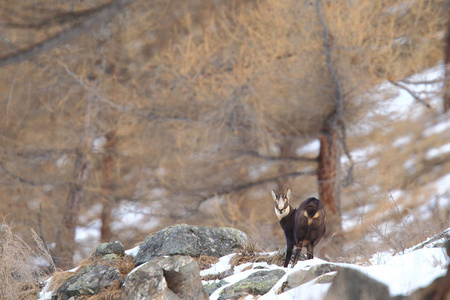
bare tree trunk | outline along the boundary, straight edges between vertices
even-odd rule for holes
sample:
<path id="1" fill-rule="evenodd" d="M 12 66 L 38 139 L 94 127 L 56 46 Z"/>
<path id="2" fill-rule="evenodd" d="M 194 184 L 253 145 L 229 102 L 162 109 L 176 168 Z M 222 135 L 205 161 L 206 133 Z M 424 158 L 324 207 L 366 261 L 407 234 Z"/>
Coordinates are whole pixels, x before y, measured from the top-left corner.
<path id="1" fill-rule="evenodd" d="M 341 147 L 337 130 L 329 129 L 321 133 L 319 137 L 320 143 L 320 151 L 318 159 L 318 175 L 319 197 L 324 204 L 327 214 L 327 227 L 326 236 L 330 236 L 341 229 L 340 195 L 340 149 Z"/>
<path id="2" fill-rule="evenodd" d="M 111 193 L 114 187 L 114 181 L 113 176 L 114 168 L 116 161 L 115 149 L 116 145 L 116 138 L 115 133 L 116 132 L 112 131 L 106 134 L 106 141 L 105 150 L 106 154 L 103 160 L 102 169 L 103 176 L 102 193 L 102 206 L 103 204 L 101 218 L 102 223 L 101 230 L 101 242 L 108 242 L 112 240 L 111 222 L 112 220 L 112 210 L 113 206 Z"/>
<path id="3" fill-rule="evenodd" d="M 83 152 L 81 148 L 76 148 L 76 157 L 73 175 L 73 182 L 70 184 L 69 193 L 67 197 L 63 215 L 62 227 L 57 230 L 56 243 L 55 249 L 53 252 L 54 260 L 56 267 L 61 268 L 71 267 L 73 263 L 73 257 L 75 249 L 75 232 L 78 220 L 80 205 L 84 196 L 84 182 L 88 175 L 89 171 L 89 162 L 86 156 Z"/>
<path id="4" fill-rule="evenodd" d="M 445 113 L 450 110 L 450 21 L 448 21 L 447 29 L 447 33 L 445 43 L 446 41 L 445 58 L 445 81 L 443 97 L 443 112 Z"/>
<path id="5" fill-rule="evenodd" d="M 319 194 L 320 198 L 324 203 L 327 214 L 327 230 L 324 236 L 328 237 L 341 229 L 340 200 L 340 159 L 341 139 L 345 136 L 343 127 L 339 125 L 342 119 L 344 108 L 344 94 L 342 86 L 337 73 L 332 62 L 330 50 L 329 33 L 322 11 L 322 4 L 320 0 L 316 0 L 316 4 L 319 20 L 322 26 L 323 32 L 323 47 L 327 66 L 335 86 L 336 94 L 334 101 L 335 105 L 334 111 L 327 117 L 322 131 L 319 138 L 321 143 L 319 157 L 318 174 Z"/>

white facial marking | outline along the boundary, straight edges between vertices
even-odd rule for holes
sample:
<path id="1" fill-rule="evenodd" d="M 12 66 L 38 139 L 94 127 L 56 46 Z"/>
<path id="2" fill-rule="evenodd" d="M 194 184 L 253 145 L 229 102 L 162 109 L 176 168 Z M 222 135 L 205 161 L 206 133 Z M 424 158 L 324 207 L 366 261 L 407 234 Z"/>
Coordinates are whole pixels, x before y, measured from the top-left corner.
<path id="1" fill-rule="evenodd" d="M 313 218 L 318 218 L 320 215 L 318 210 L 315 215 L 314 214 Z"/>
<path id="2" fill-rule="evenodd" d="M 290 211 L 290 207 L 288 205 L 285 210 L 283 211 L 285 212 L 280 213 L 280 212 L 275 206 L 275 212 L 276 214 L 278 219 L 280 220 L 282 219 L 288 215 Z"/>

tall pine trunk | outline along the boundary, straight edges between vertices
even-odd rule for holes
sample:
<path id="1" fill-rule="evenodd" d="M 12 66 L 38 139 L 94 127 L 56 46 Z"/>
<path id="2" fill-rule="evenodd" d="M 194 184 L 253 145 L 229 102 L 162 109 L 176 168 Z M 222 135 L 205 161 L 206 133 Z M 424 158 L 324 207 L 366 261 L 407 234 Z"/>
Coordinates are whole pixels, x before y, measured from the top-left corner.
<path id="1" fill-rule="evenodd" d="M 101 242 L 108 242 L 112 240 L 112 233 L 111 228 L 112 216 L 113 200 L 111 195 L 114 187 L 114 181 L 113 176 L 114 168 L 116 161 L 116 153 L 115 149 L 116 145 L 116 138 L 115 133 L 116 132 L 112 131 L 106 134 L 105 157 L 104 156 L 102 167 L 103 178 L 102 191 L 102 209 L 101 220 L 102 224 L 101 229 Z"/>
<path id="2" fill-rule="evenodd" d="M 65 269 L 73 266 L 73 258 L 75 251 L 75 232 L 78 221 L 80 206 L 84 196 L 84 184 L 89 172 L 89 162 L 85 154 L 79 146 L 76 150 L 76 156 L 73 173 L 73 180 L 69 186 L 69 192 L 66 201 L 63 214 L 63 218 L 61 227 L 57 229 L 56 238 L 56 244 L 53 252 L 53 256 L 56 267 Z"/>
<path id="3" fill-rule="evenodd" d="M 447 30 L 447 34 L 445 40 L 446 45 L 445 54 L 445 82 L 443 94 L 443 112 L 445 113 L 450 110 L 450 20 L 448 21 Z"/>
<path id="4" fill-rule="evenodd" d="M 330 236 L 341 229 L 340 195 L 340 154 L 341 150 L 339 136 L 337 130 L 331 128 L 323 131 L 319 136 L 320 144 L 320 150 L 318 160 L 318 177 L 319 197 L 324 204 L 327 214 L 327 225 L 326 236 Z"/>

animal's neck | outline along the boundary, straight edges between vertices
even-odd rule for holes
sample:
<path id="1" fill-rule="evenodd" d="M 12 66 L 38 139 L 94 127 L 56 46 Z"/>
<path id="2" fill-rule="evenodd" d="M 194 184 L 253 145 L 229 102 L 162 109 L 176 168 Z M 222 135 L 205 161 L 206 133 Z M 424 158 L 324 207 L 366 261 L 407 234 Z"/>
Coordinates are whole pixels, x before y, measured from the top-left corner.
<path id="1" fill-rule="evenodd" d="M 288 206 L 283 213 L 280 213 L 278 209 L 275 208 L 275 210 L 277 217 L 280 223 L 281 222 L 286 221 L 292 216 L 293 210 L 291 206 L 289 204 Z"/>

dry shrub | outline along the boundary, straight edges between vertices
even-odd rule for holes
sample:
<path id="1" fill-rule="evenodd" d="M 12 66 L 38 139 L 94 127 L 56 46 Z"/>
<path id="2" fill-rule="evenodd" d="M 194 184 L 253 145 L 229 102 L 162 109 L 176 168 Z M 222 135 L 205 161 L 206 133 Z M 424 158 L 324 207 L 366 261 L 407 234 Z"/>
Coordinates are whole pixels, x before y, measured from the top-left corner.
<path id="1" fill-rule="evenodd" d="M 250 263 L 265 262 L 269 264 L 274 264 L 282 266 L 284 262 L 284 258 L 282 256 L 280 252 L 276 252 L 276 253 L 272 255 L 266 254 L 260 254 L 265 251 L 259 244 L 251 240 L 247 244 L 245 248 L 231 258 L 230 263 L 232 267 L 246 263 Z"/>
<path id="2" fill-rule="evenodd" d="M 120 290 L 121 286 L 120 282 L 115 282 L 110 288 L 106 289 L 95 295 L 90 296 L 82 297 L 79 299 L 99 300 L 115 300 L 120 298 Z"/>
<path id="3" fill-rule="evenodd" d="M 229 270 L 226 270 L 216 274 L 209 274 L 201 277 L 201 278 L 203 281 L 216 280 L 221 280 L 225 278 L 226 277 L 233 275 L 233 271 L 231 269 L 227 269 Z"/>
<path id="4" fill-rule="evenodd" d="M 219 258 L 211 256 L 201 255 L 203 256 L 198 257 L 194 257 L 194 261 L 195 259 L 197 263 L 200 270 L 204 270 L 210 268 L 212 264 L 217 263 L 219 260 Z"/>
<path id="5" fill-rule="evenodd" d="M 56 292 L 59 288 L 65 282 L 70 278 L 75 275 L 86 267 L 93 265 L 105 265 L 113 267 L 117 267 L 121 275 L 121 280 L 132 271 L 135 267 L 134 257 L 130 255 L 124 255 L 118 259 L 102 260 L 101 257 L 94 257 L 94 253 L 93 251 L 89 257 L 82 261 L 78 267 L 74 272 L 69 271 L 57 272 L 53 275 L 51 280 L 49 284 L 48 290 Z M 110 300 L 114 299 L 118 299 L 120 295 L 121 281 L 117 281 L 110 287 L 106 289 L 95 295 L 89 296 L 82 296 L 78 299 Z"/>
<path id="6" fill-rule="evenodd" d="M 11 232 L 11 228 L 3 222 L 0 228 L 0 299 L 36 299 L 37 294 L 41 288 L 40 282 L 48 275 L 47 272 L 53 272 L 55 269 L 51 256 L 38 236 L 32 229 L 31 234 L 37 246 L 34 250 L 19 237 Z M 44 269 L 45 266 L 48 270 Z"/>
<path id="7" fill-rule="evenodd" d="M 120 260 L 119 265 L 119 269 L 120 273 L 124 276 L 130 273 L 135 267 L 135 261 L 133 256 L 129 255 L 126 255 Z"/>
<path id="8" fill-rule="evenodd" d="M 77 274 L 78 271 L 82 269 L 78 267 L 77 271 L 73 272 L 65 271 L 59 271 L 54 273 L 50 281 L 49 285 L 47 289 L 49 291 L 57 291 L 60 286 L 70 278 Z"/>

